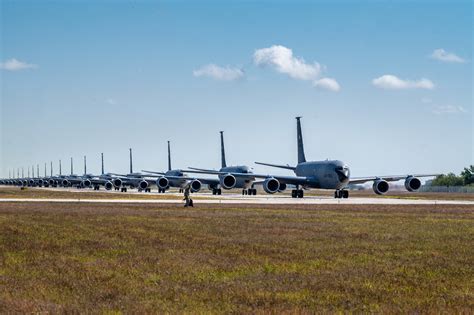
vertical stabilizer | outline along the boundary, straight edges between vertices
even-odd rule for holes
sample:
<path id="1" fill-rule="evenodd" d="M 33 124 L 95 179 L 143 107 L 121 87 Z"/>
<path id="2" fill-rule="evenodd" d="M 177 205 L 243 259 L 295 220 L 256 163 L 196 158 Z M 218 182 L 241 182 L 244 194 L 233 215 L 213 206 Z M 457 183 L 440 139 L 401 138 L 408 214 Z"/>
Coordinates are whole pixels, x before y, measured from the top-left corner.
<path id="1" fill-rule="evenodd" d="M 22 178 L 24 178 L 24 168 L 22 166 Z"/>
<path id="2" fill-rule="evenodd" d="M 73 159 L 71 156 L 70 162 L 71 166 L 70 164 L 71 170 L 71 175 L 73 175 Z"/>
<path id="3" fill-rule="evenodd" d="M 172 168 L 171 163 L 171 158 L 170 145 L 170 141 L 166 142 L 168 143 L 168 170 L 169 172 Z"/>
<path id="4" fill-rule="evenodd" d="M 88 174 L 87 173 L 87 167 L 86 156 L 84 156 L 84 175 Z"/>
<path id="5" fill-rule="evenodd" d="M 130 174 L 134 173 L 133 172 L 133 163 L 132 154 L 132 150 L 133 149 L 129 148 L 130 160 Z"/>
<path id="6" fill-rule="evenodd" d="M 50 161 L 50 176 L 53 177 L 53 163 L 54 162 Z"/>
<path id="7" fill-rule="evenodd" d="M 104 175 L 104 155 L 105 154 L 101 153 L 101 174 Z"/>
<path id="8" fill-rule="evenodd" d="M 59 175 L 61 176 L 62 175 L 62 171 L 61 160 L 59 160 Z"/>
<path id="9" fill-rule="evenodd" d="M 44 166 L 44 177 L 47 177 L 47 163 L 45 163 Z"/>
<path id="10" fill-rule="evenodd" d="M 30 170 L 28 166 L 27 171 L 27 175 L 29 179 L 30 177 Z"/>
<path id="11" fill-rule="evenodd" d="M 300 121 L 301 117 L 296 117 L 297 123 L 297 138 L 298 158 L 298 163 L 306 162 L 306 160 L 304 150 L 303 140 L 302 136 L 301 123 Z"/>
<path id="12" fill-rule="evenodd" d="M 223 168 L 227 166 L 226 163 L 225 153 L 224 140 L 223 135 L 224 131 L 220 131 L 221 143 L 221 167 Z"/>
<path id="13" fill-rule="evenodd" d="M 39 164 L 37 164 L 37 176 L 39 179 L 40 175 L 39 168 Z"/>

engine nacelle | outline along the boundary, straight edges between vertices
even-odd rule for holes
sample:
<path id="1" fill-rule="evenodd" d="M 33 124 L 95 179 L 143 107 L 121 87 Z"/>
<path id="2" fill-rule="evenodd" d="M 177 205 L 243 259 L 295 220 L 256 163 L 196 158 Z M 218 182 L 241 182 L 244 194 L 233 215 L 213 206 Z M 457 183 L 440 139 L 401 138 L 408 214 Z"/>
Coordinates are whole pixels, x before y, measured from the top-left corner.
<path id="1" fill-rule="evenodd" d="M 30 186 L 34 186 L 35 185 L 35 181 L 33 179 L 29 179 L 28 185 L 29 183 Z"/>
<path id="2" fill-rule="evenodd" d="M 104 185 L 105 189 L 107 190 L 111 190 L 113 187 L 114 186 L 112 182 L 111 181 L 107 181 Z"/>
<path id="3" fill-rule="evenodd" d="M 54 186 L 55 184 L 56 183 L 54 179 L 49 179 L 49 184 L 50 186 Z"/>
<path id="4" fill-rule="evenodd" d="M 120 178 L 117 178 L 113 180 L 113 184 L 116 188 L 120 188 L 121 187 L 123 182 L 122 181 Z"/>
<path id="5" fill-rule="evenodd" d="M 83 180 L 81 184 L 82 184 L 83 187 L 89 188 L 92 184 L 92 182 L 88 179 L 84 179 L 86 180 Z"/>
<path id="6" fill-rule="evenodd" d="M 147 189 L 149 185 L 147 181 L 145 180 L 143 180 L 139 182 L 139 188 L 143 190 Z"/>
<path id="7" fill-rule="evenodd" d="M 70 182 L 66 179 L 63 179 L 62 184 L 65 188 L 66 187 L 70 186 Z"/>
<path id="8" fill-rule="evenodd" d="M 405 187 L 409 192 L 413 192 L 419 190 L 421 187 L 421 183 L 420 179 L 417 178 L 412 176 L 410 176 L 406 178 L 405 183 Z"/>
<path id="9" fill-rule="evenodd" d="M 234 187 L 236 184 L 236 179 L 233 175 L 229 174 L 227 174 L 220 177 L 220 184 L 223 188 L 228 190 L 234 188 Z"/>
<path id="10" fill-rule="evenodd" d="M 380 180 L 375 180 L 373 184 L 373 190 L 376 194 L 381 195 L 382 195 L 388 192 L 389 188 L 389 186 L 388 182 L 382 179 L 378 179 Z"/>
<path id="11" fill-rule="evenodd" d="M 39 179 L 38 181 L 38 185 L 41 186 L 43 185 L 43 179 Z"/>
<path id="12" fill-rule="evenodd" d="M 162 189 L 168 189 L 169 187 L 169 182 L 168 178 L 164 177 L 159 177 L 161 178 L 158 178 L 156 183 L 159 188 Z"/>
<path id="13" fill-rule="evenodd" d="M 266 178 L 263 184 L 263 188 L 266 193 L 273 194 L 279 191 L 280 187 L 280 183 L 277 179 L 273 178 Z"/>
<path id="14" fill-rule="evenodd" d="M 195 179 L 196 180 L 192 180 L 189 185 L 190 185 L 190 188 L 191 192 L 195 193 L 200 191 L 202 186 L 201 182 L 199 180 Z"/>

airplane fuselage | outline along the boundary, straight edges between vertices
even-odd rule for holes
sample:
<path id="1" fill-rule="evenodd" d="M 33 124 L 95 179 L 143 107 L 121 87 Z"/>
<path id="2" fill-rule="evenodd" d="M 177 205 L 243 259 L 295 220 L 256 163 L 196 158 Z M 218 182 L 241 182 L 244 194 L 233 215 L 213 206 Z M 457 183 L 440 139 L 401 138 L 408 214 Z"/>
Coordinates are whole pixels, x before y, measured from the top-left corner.
<path id="1" fill-rule="evenodd" d="M 241 165 L 243 166 L 232 166 L 222 167 L 219 172 L 232 173 L 238 173 L 251 174 L 252 172 L 248 166 L 247 166 Z M 234 188 L 246 189 L 251 188 L 255 179 L 250 177 L 246 178 L 236 177 L 236 182 Z M 218 175 L 219 179 L 221 180 L 227 175 Z"/>
<path id="2" fill-rule="evenodd" d="M 312 178 L 311 179 L 307 186 L 308 188 L 331 189 L 340 189 L 344 188 L 348 185 L 350 178 L 350 169 L 344 162 L 337 160 L 329 160 L 325 161 L 312 161 L 299 163 L 294 171 L 297 176 Z"/>

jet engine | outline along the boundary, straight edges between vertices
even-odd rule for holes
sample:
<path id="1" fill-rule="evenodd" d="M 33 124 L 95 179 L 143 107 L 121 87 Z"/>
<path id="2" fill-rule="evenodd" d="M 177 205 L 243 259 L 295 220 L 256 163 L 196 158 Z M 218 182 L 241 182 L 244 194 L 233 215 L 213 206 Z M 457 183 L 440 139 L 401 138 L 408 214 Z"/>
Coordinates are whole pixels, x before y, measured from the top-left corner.
<path id="1" fill-rule="evenodd" d="M 29 181 L 29 185 L 32 186 L 34 186 L 35 182 L 33 179 L 30 179 Z"/>
<path id="2" fill-rule="evenodd" d="M 122 181 L 120 178 L 117 178 L 113 180 L 113 184 L 116 188 L 120 188 L 121 187 L 123 182 Z"/>
<path id="3" fill-rule="evenodd" d="M 201 182 L 199 180 L 195 179 L 190 182 L 190 188 L 191 192 L 195 193 L 200 191 L 200 190 L 202 186 Z"/>
<path id="4" fill-rule="evenodd" d="M 413 192 L 419 190 L 421 186 L 421 182 L 418 178 L 411 176 L 410 176 L 406 178 L 405 183 L 405 187 L 409 192 Z"/>
<path id="5" fill-rule="evenodd" d="M 231 189 L 235 186 L 236 182 L 236 178 L 233 175 L 229 174 L 223 175 L 225 176 L 220 177 L 220 185 L 225 189 Z"/>
<path id="6" fill-rule="evenodd" d="M 86 180 L 83 180 L 81 184 L 82 184 L 83 187 L 89 188 L 92 184 L 92 182 L 88 179 L 84 179 Z"/>
<path id="7" fill-rule="evenodd" d="M 162 189 L 168 189 L 169 187 L 169 180 L 165 177 L 161 177 L 159 178 L 158 178 L 156 183 L 159 188 Z"/>
<path id="8" fill-rule="evenodd" d="M 266 178 L 263 184 L 263 188 L 266 193 L 273 194 L 279 191 L 280 187 L 280 184 L 278 180 L 274 178 Z"/>
<path id="9" fill-rule="evenodd" d="M 145 180 L 143 180 L 139 182 L 139 188 L 143 190 L 147 189 L 149 185 L 147 181 Z"/>
<path id="10" fill-rule="evenodd" d="M 41 186 L 43 185 L 43 179 L 39 179 L 38 181 L 38 185 Z"/>
<path id="11" fill-rule="evenodd" d="M 55 180 L 53 179 L 49 179 L 49 185 L 51 186 L 55 185 Z"/>
<path id="12" fill-rule="evenodd" d="M 382 195 L 388 192 L 389 188 L 389 186 L 388 182 L 382 179 L 377 179 L 379 180 L 375 180 L 373 184 L 373 189 L 376 194 L 381 195 Z"/>
<path id="13" fill-rule="evenodd" d="M 107 190 L 111 190 L 113 187 L 114 186 L 112 182 L 111 181 L 107 181 L 104 185 L 105 189 Z"/>
<path id="14" fill-rule="evenodd" d="M 285 183 L 281 183 L 280 181 L 280 185 L 278 191 L 278 192 L 282 192 L 286 190 L 287 188 L 287 184 Z"/>
<path id="15" fill-rule="evenodd" d="M 64 187 L 70 186 L 70 182 L 66 179 L 63 179 L 62 184 Z"/>

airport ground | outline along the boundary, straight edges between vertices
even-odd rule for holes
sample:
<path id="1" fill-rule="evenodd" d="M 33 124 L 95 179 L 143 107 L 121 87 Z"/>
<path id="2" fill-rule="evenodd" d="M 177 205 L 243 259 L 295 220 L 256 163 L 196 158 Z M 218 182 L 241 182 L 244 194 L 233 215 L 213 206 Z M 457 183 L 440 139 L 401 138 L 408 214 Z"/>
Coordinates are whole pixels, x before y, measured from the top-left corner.
<path id="1" fill-rule="evenodd" d="M 457 204 L 427 205 L 342 204 L 338 205 L 312 204 L 207 204 L 198 200 L 196 208 L 183 208 L 181 204 L 148 203 L 0 202 L 0 312 L 145 313 L 157 312 L 228 313 L 332 312 L 337 311 L 404 313 L 408 312 L 441 313 L 471 313 L 474 309 L 474 246 L 474 206 Z M 34 198 L 58 198 L 59 191 L 29 189 L 20 193 L 36 194 Z M 2 189 L 0 198 L 17 197 L 18 190 Z M 158 198 L 143 194 L 129 194 L 134 197 Z M 99 195 L 80 191 L 73 194 Z"/>

